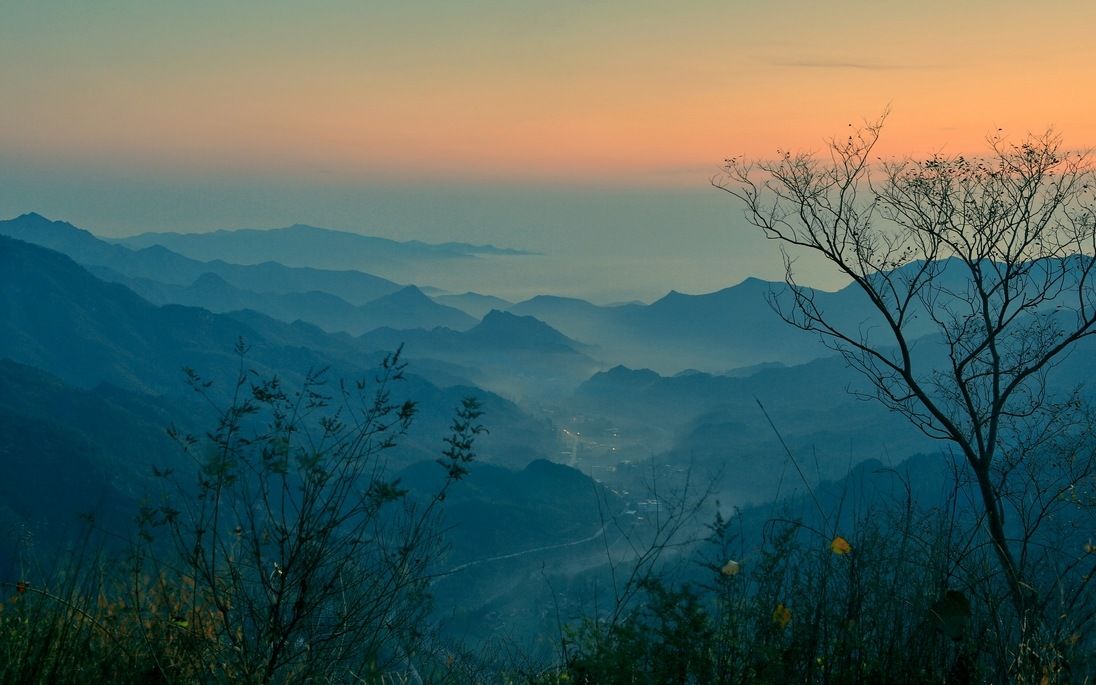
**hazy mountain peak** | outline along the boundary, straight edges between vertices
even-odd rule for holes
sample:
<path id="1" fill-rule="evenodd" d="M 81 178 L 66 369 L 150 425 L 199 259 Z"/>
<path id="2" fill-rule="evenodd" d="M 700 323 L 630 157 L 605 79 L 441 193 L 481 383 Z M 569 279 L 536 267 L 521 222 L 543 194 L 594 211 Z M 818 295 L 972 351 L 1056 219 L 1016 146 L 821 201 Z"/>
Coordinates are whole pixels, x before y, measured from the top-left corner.
<path id="1" fill-rule="evenodd" d="M 86 233 L 69 222 L 62 220 L 57 220 L 51 219 L 33 211 L 22 214 L 9 221 L 13 223 L 18 223 L 30 228 L 49 228 L 71 230 Z"/>
<path id="2" fill-rule="evenodd" d="M 654 371 L 649 369 L 633 369 L 623 365 L 617 365 L 604 372 L 600 372 L 594 376 L 601 376 L 608 379 L 617 380 L 626 379 L 632 381 L 639 381 L 652 382 L 660 380 L 662 376 Z"/>
<path id="3" fill-rule="evenodd" d="M 509 322 L 518 321 L 530 322 L 533 325 L 537 325 L 549 328 L 547 325 L 532 316 L 524 316 L 515 314 L 497 309 L 491 309 L 484 317 L 480 325 L 487 325 L 505 321 Z"/>
<path id="4" fill-rule="evenodd" d="M 483 331 L 505 327 L 511 330 L 523 328 L 531 332 L 543 333 L 563 337 L 560 333 L 545 323 L 532 316 L 515 314 L 492 308 L 484 317 L 475 329 Z"/>
<path id="5" fill-rule="evenodd" d="M 410 285 L 365 304 L 360 310 L 377 317 L 378 325 L 367 330 L 388 326 L 398 329 L 430 328 L 442 326 L 458 330 L 466 330 L 476 324 L 476 319 L 458 309 L 440 304 L 428 296 L 418 286 Z"/>
<path id="6" fill-rule="evenodd" d="M 212 287 L 219 288 L 231 288 L 232 286 L 222 277 L 212 272 L 205 272 L 198 277 L 193 283 L 193 287 L 208 288 Z"/>
<path id="7" fill-rule="evenodd" d="M 65 221 L 50 219 L 36 212 L 31 211 L 20 215 L 12 219 L 0 221 L 0 233 L 19 238 L 46 237 L 44 233 L 56 236 L 63 234 L 78 234 L 91 237 L 91 234 Z"/>
<path id="8" fill-rule="evenodd" d="M 478 319 L 482 319 L 490 310 L 495 309 L 505 310 L 513 306 L 511 302 L 495 296 L 482 294 L 472 291 L 459 294 L 445 293 L 430 293 L 431 297 L 439 303 L 455 307 Z"/>
<path id="9" fill-rule="evenodd" d="M 20 215 L 14 219 L 15 221 L 28 222 L 42 222 L 53 223 L 53 222 L 40 214 L 32 211 Z"/>
<path id="10" fill-rule="evenodd" d="M 467 332 L 469 336 L 493 344 L 502 342 L 508 345 L 515 345 L 527 348 L 547 349 L 552 348 L 569 348 L 574 351 L 581 345 L 537 318 L 493 309 L 486 314 L 480 323 Z"/>
<path id="11" fill-rule="evenodd" d="M 511 255 L 524 253 L 488 245 L 476 245 L 455 242 L 435 244 L 418 241 L 403 241 L 362 233 L 319 227 L 300 222 L 289 226 L 265 229 L 248 228 L 192 233 L 162 232 L 144 233 L 115 241 L 133 249 L 159 244 L 179 254 L 202 261 L 219 259 L 238 264 L 253 265 L 271 261 L 292 267 L 308 267 L 329 270 L 358 270 L 404 281 L 420 281 L 439 272 L 438 263 L 455 264 L 472 262 L 482 255 Z"/>
<path id="12" fill-rule="evenodd" d="M 668 306 L 672 306 L 678 303 L 688 300 L 694 296 L 683 293 L 676 290 L 670 290 L 667 294 L 651 303 L 650 307 L 657 308 Z"/>
<path id="13" fill-rule="evenodd" d="M 579 298 L 563 296 L 542 294 L 543 295 L 537 295 L 525 301 L 518 303 L 518 305 L 551 303 L 571 303 L 583 305 L 594 306 L 588 302 Z"/>
<path id="14" fill-rule="evenodd" d="M 434 302 L 417 286 L 412 284 L 399 289 L 386 297 L 391 300 L 403 300 L 417 302 L 427 301 Z"/>

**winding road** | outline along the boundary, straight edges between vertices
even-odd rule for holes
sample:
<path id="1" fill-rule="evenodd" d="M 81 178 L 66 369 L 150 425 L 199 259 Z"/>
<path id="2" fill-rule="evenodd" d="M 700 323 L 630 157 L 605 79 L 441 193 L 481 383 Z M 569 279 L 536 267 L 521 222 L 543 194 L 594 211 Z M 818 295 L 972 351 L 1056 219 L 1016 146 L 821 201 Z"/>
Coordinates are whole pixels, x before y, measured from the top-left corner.
<path id="1" fill-rule="evenodd" d="M 516 558 L 527 555 L 547 551 L 555 550 L 579 545 L 594 541 L 604 534 L 608 525 L 604 523 L 598 531 L 587 537 L 574 541 L 544 546 L 516 552 L 475 560 L 461 564 L 438 574 L 439 578 L 457 573 L 471 567 L 491 562 Z"/>

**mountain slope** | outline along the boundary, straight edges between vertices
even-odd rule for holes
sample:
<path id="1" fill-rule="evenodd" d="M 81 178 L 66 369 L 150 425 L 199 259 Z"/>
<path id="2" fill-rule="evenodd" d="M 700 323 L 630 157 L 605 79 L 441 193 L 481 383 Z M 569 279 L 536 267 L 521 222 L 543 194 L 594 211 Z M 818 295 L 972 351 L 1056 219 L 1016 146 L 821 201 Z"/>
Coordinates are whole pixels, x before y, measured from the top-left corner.
<path id="1" fill-rule="evenodd" d="M 465 330 L 476 324 L 476 319 L 458 309 L 437 303 L 415 286 L 408 286 L 400 290 L 367 303 L 358 309 L 360 318 L 365 323 L 357 328 L 368 330 L 384 327 L 403 329 L 430 328 L 441 326 L 457 330 Z"/>
<path id="2" fill-rule="evenodd" d="M 175 306 L 157 308 L 120 285 L 101 282 L 62 254 L 8 238 L 0 238 L 0 312 L 0 355 L 48 370 L 69 382 L 86 387 L 105 381 L 155 394 L 169 387 L 178 387 L 182 367 L 187 364 L 227 373 L 232 365 L 232 348 L 240 337 L 252 339 L 259 337 L 247 327 L 234 321 L 214 322 L 214 315 L 204 310 Z"/>
<path id="3" fill-rule="evenodd" d="M 582 300 L 541 296 L 514 305 L 508 311 L 535 316 L 567 335 L 597 347 L 596 356 L 607 365 L 622 364 L 672 374 L 691 368 L 714 373 L 765 363 L 798 364 L 829 354 L 813 334 L 803 332 L 788 324 L 773 309 L 769 301 L 786 301 L 787 293 L 783 285 L 750 278 L 734 286 L 703 295 L 689 295 L 673 291 L 649 305 L 598 306 Z M 836 293 L 814 292 L 815 301 L 821 308 L 834 313 L 840 323 L 868 325 L 874 320 L 868 303 L 855 290 L 847 288 Z"/>
<path id="4" fill-rule="evenodd" d="M 443 328 L 405 331 L 386 328 L 373 331 L 360 339 L 370 349 L 391 349 L 402 344 L 410 359 L 422 358 L 442 361 L 477 370 L 476 382 L 516 400 L 567 395 L 581 382 L 598 369 L 598 364 L 585 353 L 586 347 L 532 317 L 492 310 L 474 327 L 464 332 Z"/>
<path id="5" fill-rule="evenodd" d="M 282 293 L 320 291 L 335 295 L 353 304 L 362 304 L 401 289 L 398 284 L 371 274 L 354 271 L 336 271 L 290 267 L 271 262 L 248 265 L 231 264 L 217 259 L 205 262 L 185 257 L 158 245 L 136 250 L 101 240 L 90 233 L 66 222 L 50 220 L 30 212 L 14 219 L 0 221 L 0 234 L 42 246 L 65 254 L 84 266 L 105 267 L 127 278 L 144 279 L 169 285 L 188 286 L 207 272 L 216 274 L 235 287 L 261 293 Z"/>
<path id="6" fill-rule="evenodd" d="M 471 292 L 459 294 L 445 293 L 432 295 L 433 299 L 439 303 L 459 309 L 477 319 L 482 319 L 492 309 L 504 310 L 511 307 L 513 303 L 498 297 Z"/>
<path id="7" fill-rule="evenodd" d="M 431 328 L 435 326 L 468 327 L 476 322 L 459 310 L 441 305 L 426 297 L 409 297 L 397 291 L 362 305 L 353 305 L 337 296 L 319 291 L 279 293 L 255 292 L 239 288 L 214 273 L 205 273 L 188 286 L 169 285 L 147 279 L 127 278 L 103 267 L 90 267 L 91 272 L 106 279 L 122 283 L 146 299 L 158 305 L 173 304 L 201 307 L 217 313 L 252 310 L 288 323 L 300 320 L 315 325 L 328 332 L 347 332 L 355 336 L 383 326 Z"/>
<path id="8" fill-rule="evenodd" d="M 291 386 L 310 370 L 326 369 L 331 391 L 338 397 L 339 381 L 373 377 L 384 351 L 371 352 L 347 336 L 330 336 L 308 325 L 288 325 L 258 314 L 239 316 L 217 315 L 202 309 L 174 305 L 156 307 L 122 286 L 100 281 L 63 254 L 0 236 L 0 357 L 43 369 L 72 385 L 87 389 L 105 382 L 125 389 L 154 395 L 193 396 L 182 369 L 193 368 L 215 383 L 214 392 L 228 388 L 239 372 L 240 359 L 234 350 L 241 337 L 248 344 L 247 363 L 260 377 L 278 376 Z M 554 449 L 550 432 L 511 403 L 478 387 L 456 386 L 440 388 L 409 372 L 395 394 L 415 400 L 420 408 L 413 430 L 402 443 L 399 460 L 434 457 L 449 426 L 453 411 L 467 395 L 479 397 L 491 421 L 492 432 L 481 441 L 479 453 L 488 461 L 521 465 Z"/>

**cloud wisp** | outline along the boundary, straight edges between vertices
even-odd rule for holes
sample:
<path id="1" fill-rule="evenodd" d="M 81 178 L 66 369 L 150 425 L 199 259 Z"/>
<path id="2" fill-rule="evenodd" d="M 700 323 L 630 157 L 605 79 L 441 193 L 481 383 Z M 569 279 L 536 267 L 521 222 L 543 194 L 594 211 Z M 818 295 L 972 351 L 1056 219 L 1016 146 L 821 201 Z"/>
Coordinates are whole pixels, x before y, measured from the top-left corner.
<path id="1" fill-rule="evenodd" d="M 946 65 L 936 64 L 910 64 L 879 62 L 867 60 L 840 60 L 804 57 L 791 59 L 773 58 L 765 60 L 772 66 L 794 68 L 821 69 L 837 69 L 871 71 L 905 71 L 943 69 Z"/>

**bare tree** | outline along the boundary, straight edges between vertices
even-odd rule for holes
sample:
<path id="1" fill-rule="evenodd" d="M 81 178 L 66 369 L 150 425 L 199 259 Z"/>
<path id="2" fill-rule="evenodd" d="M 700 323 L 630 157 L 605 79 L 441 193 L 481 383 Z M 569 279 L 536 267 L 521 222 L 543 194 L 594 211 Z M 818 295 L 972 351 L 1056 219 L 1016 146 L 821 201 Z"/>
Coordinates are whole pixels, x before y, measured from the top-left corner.
<path id="1" fill-rule="evenodd" d="M 1055 395 L 1048 387 L 1047 376 L 1076 342 L 1096 333 L 1096 221 L 1093 214 L 1094 170 L 1085 154 L 1066 150 L 1053 132 L 1010 145 L 1000 136 L 990 138 L 992 153 L 983 158 L 937 155 L 923 161 L 878 159 L 873 152 L 886 116 L 829 143 L 828 155 L 781 153 L 775 161 L 759 163 L 730 158 L 713 184 L 744 203 L 747 221 L 781 244 L 786 270 L 787 292 L 770 300 L 788 323 L 816 334 L 870 382 L 870 394 L 931 437 L 951 443 L 962 454 L 978 492 L 982 519 L 1022 626 L 1040 614 L 1049 592 L 1036 590 L 1037 575 L 1031 571 L 1036 528 L 1049 520 L 1048 509 L 1066 501 L 1061 495 L 1092 475 L 1092 448 L 1079 442 L 1088 427 L 1076 392 Z M 852 281 L 870 304 L 871 320 L 849 323 L 842 312 L 826 311 L 815 291 L 798 283 L 793 269 L 796 252 L 819 254 Z M 1057 453 L 1059 466 L 1047 470 L 1033 461 Z"/>

